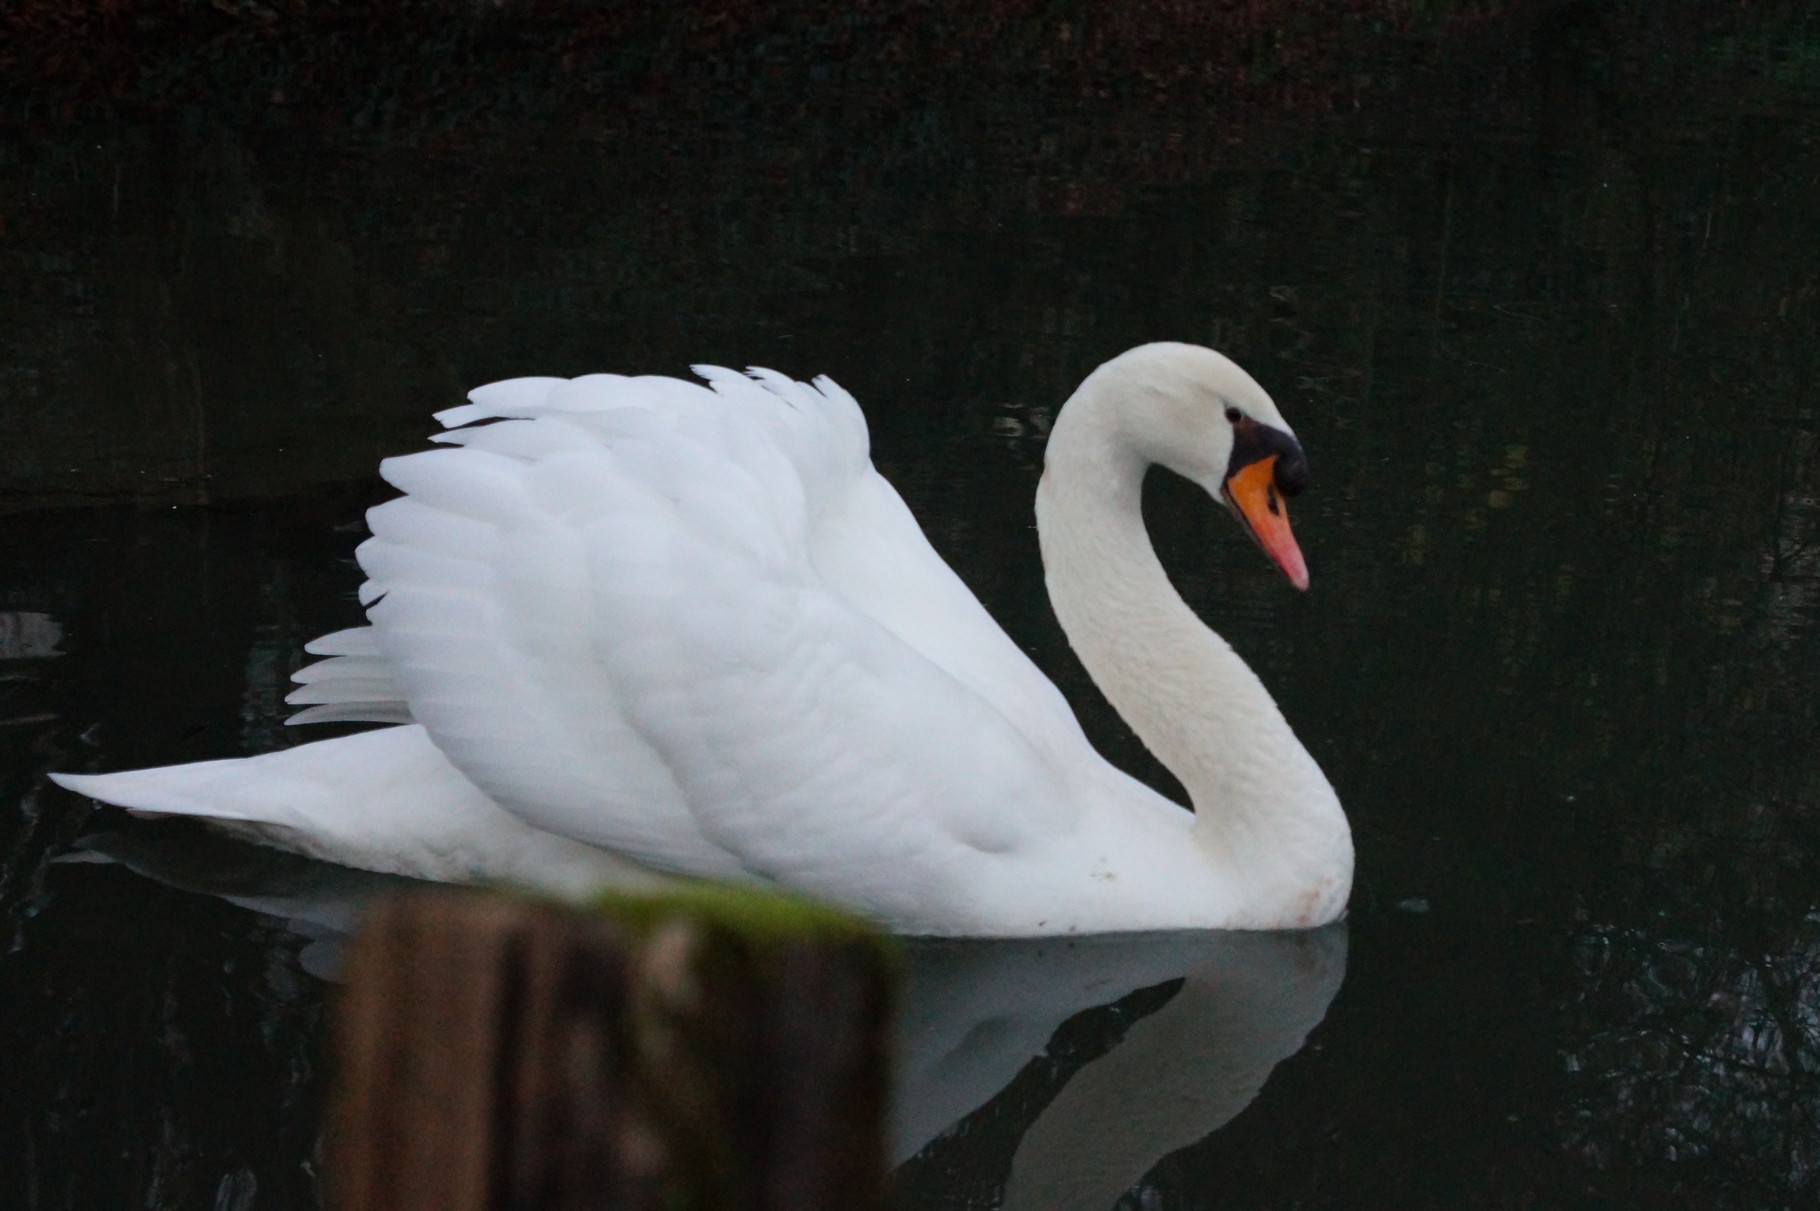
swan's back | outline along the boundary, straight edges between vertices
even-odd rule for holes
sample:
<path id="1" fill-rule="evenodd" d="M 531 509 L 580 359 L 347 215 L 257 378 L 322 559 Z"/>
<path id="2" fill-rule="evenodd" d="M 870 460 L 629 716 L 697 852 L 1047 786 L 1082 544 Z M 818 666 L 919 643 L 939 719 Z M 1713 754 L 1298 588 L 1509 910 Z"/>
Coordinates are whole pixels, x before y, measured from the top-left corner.
<path id="1" fill-rule="evenodd" d="M 870 909 L 912 930 L 932 905 L 943 905 L 942 932 L 955 930 L 954 909 L 990 892 L 995 862 L 1045 846 L 1074 823 L 1067 766 L 1085 746 L 1065 702 L 936 555 L 897 494 L 870 466 L 865 423 L 854 400 L 826 377 L 808 386 L 769 372 L 698 368 L 707 386 L 665 378 L 518 379 L 486 386 L 437 418 L 454 429 L 434 439 L 450 447 L 387 460 L 381 473 L 405 495 L 368 513 L 373 537 L 359 549 L 372 626 L 327 637 L 311 648 L 332 657 L 304 672 L 306 718 L 415 719 L 462 773 L 503 806 L 536 826 L 685 873 L 771 879 Z"/>

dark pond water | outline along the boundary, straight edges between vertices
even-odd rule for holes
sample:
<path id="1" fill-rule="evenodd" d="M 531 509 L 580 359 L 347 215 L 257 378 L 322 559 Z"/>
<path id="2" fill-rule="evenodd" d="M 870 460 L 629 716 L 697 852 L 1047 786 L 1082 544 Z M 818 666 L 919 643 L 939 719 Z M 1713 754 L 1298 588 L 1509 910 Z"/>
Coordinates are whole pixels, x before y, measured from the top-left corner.
<path id="1" fill-rule="evenodd" d="M 1255 665 L 1338 788 L 1356 828 L 1360 870 L 1348 925 L 1318 936 L 919 947 L 905 1011 L 895 1190 L 911 1208 L 1800 1207 L 1820 1197 L 1820 387 L 1820 37 L 1806 20 L 1659 24 L 1637 5 L 1531 5 L 1524 20 L 1379 31 L 1330 63 L 1245 25 L 1252 87 L 1183 86 L 1049 55 L 1086 37 L 1076 19 L 1026 20 L 995 67 L 993 29 L 804 17 L 699 54 L 639 31 L 582 54 L 552 33 L 433 39 L 366 76 L 267 41 L 169 50 L 122 101 L 96 86 L 6 92 L 0 163 L 0 1202 L 19 1207 L 313 1207 L 330 949 L 348 888 L 340 875 L 98 811 L 43 776 L 253 753 L 305 739 L 279 723 L 304 641 L 359 619 L 352 560 L 379 457 L 414 449 L 466 387 L 517 373 L 678 372 L 695 360 L 833 374 L 868 407 L 877 461 L 966 580 L 1059 684 L 1112 758 L 1168 786 L 1070 657 L 1043 597 L 1030 512 L 1046 420 L 1087 369 L 1137 341 L 1211 342 L 1255 372 L 1299 430 L 1315 471 L 1295 518 L 1315 588 L 1298 597 L 1213 506 L 1179 483 L 1152 483 L 1148 518 L 1182 592 Z M 1137 40 L 1150 64 L 1193 55 Z M 1271 77 L 1266 43 L 1303 74 Z"/>

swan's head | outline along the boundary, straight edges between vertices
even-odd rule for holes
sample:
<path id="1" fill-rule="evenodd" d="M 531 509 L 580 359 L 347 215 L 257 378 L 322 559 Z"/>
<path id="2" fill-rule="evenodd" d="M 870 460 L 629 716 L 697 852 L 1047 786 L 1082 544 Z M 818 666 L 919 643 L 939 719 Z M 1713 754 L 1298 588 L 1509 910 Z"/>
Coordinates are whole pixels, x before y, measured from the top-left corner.
<path id="1" fill-rule="evenodd" d="M 1097 396 L 1102 413 L 1110 413 L 1124 445 L 1147 463 L 1159 464 L 1195 482 L 1228 507 L 1298 590 L 1308 588 L 1307 566 L 1288 522 L 1286 499 L 1307 487 L 1308 465 L 1301 445 L 1267 393 L 1251 376 L 1225 356 L 1201 346 L 1162 342 L 1139 346 L 1103 364 L 1083 383 L 1083 392 Z"/>

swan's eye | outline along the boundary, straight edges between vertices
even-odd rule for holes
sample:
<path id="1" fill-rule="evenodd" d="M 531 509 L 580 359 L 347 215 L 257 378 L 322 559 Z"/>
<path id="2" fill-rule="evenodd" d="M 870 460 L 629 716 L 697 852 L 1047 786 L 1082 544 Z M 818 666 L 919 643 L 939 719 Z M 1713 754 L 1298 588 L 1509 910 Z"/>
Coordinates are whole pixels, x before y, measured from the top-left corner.
<path id="1" fill-rule="evenodd" d="M 1235 424 L 1239 423 L 1242 418 L 1242 413 L 1235 407 L 1227 407 L 1224 414 L 1229 423 Z"/>

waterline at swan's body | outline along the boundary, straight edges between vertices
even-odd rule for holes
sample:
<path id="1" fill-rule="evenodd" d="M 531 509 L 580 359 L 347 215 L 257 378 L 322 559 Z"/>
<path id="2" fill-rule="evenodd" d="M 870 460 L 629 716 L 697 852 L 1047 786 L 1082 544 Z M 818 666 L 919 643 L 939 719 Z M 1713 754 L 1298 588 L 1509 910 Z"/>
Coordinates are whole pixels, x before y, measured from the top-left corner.
<path id="1" fill-rule="evenodd" d="M 1097 369 L 1062 409 L 1050 437 L 1037 508 L 1049 592 L 1071 643 L 1112 703 L 1190 792 L 1192 815 L 1108 764 L 1090 747 L 1065 701 L 937 556 L 894 490 L 872 469 L 859 407 L 833 383 L 700 368 L 708 386 L 663 378 L 518 379 L 481 388 L 441 418 L 449 448 L 386 460 L 381 472 L 406 495 L 368 513 L 374 536 L 359 549 L 370 625 L 323 638 L 293 700 L 307 706 L 298 719 L 363 719 L 399 725 L 249 759 L 57 780 L 131 810 L 209 817 L 274 844 L 357 866 L 439 879 L 502 878 L 567 889 L 677 874 L 776 883 L 850 906 L 907 933 L 999 935 L 1320 925 L 1343 912 L 1352 872 L 1350 833 L 1333 791 L 1253 673 L 1175 594 L 1149 546 L 1139 506 L 1142 477 L 1156 463 L 1193 479 L 1232 509 L 1295 583 L 1307 581 L 1282 505 L 1306 475 L 1299 445 L 1262 388 L 1222 356 L 1190 345 L 1147 345 Z"/>

